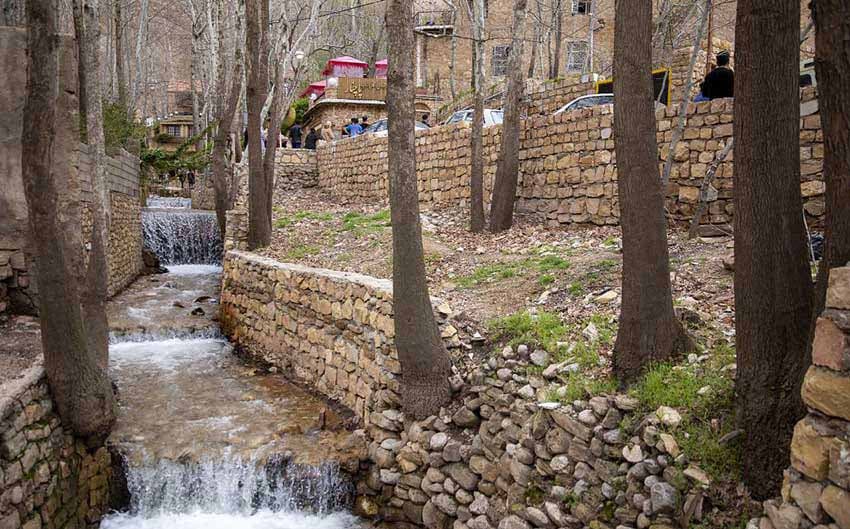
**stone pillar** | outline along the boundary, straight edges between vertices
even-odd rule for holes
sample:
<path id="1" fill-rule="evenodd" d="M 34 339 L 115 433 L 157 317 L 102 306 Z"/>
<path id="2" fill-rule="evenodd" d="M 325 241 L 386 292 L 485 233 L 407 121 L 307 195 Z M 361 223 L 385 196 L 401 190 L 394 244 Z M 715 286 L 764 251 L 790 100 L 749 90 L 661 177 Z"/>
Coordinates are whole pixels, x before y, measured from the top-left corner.
<path id="1" fill-rule="evenodd" d="M 786 470 L 781 499 L 765 501 L 765 517 L 751 522 L 750 527 L 761 529 L 800 529 L 814 527 L 818 529 L 850 529 L 850 265 L 830 271 L 826 309 L 817 321 L 813 349 L 813 364 L 805 376 L 801 393 L 810 413 L 795 426 L 791 447 L 791 466 Z"/>

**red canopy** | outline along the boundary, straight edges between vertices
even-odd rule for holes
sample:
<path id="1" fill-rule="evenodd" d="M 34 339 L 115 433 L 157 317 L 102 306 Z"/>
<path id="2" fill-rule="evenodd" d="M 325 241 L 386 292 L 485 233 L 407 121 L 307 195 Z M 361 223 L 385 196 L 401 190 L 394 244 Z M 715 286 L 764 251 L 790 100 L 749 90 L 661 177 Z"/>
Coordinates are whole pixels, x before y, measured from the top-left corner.
<path id="1" fill-rule="evenodd" d="M 369 64 L 349 56 L 342 56 L 331 59 L 327 62 L 325 69 L 321 73 L 326 76 L 347 77 L 362 77 L 365 72 L 368 68 Z"/>
<path id="2" fill-rule="evenodd" d="M 300 97 L 308 97 L 313 94 L 318 96 L 324 93 L 326 86 L 326 80 L 316 82 L 312 83 L 300 94 Z"/>
<path id="3" fill-rule="evenodd" d="M 387 59 L 385 59 L 375 63 L 375 78 L 386 78 L 388 70 L 388 63 Z"/>

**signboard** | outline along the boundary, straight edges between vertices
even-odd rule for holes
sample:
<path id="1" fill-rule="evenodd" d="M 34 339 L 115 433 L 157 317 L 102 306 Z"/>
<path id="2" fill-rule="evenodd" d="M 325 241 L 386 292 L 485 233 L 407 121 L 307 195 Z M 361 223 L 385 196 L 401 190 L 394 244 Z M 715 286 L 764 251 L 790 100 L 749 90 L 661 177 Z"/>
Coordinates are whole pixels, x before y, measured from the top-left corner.
<path id="1" fill-rule="evenodd" d="M 358 78 L 340 77 L 338 83 L 338 97 L 341 99 L 366 100 L 375 100 L 384 101 L 386 98 L 387 80 L 383 78 Z"/>
<path id="2" fill-rule="evenodd" d="M 670 101 L 670 69 L 665 69 L 652 70 L 654 96 L 655 100 L 667 106 Z M 596 92 L 601 94 L 604 93 L 613 93 L 613 78 L 596 82 Z"/>

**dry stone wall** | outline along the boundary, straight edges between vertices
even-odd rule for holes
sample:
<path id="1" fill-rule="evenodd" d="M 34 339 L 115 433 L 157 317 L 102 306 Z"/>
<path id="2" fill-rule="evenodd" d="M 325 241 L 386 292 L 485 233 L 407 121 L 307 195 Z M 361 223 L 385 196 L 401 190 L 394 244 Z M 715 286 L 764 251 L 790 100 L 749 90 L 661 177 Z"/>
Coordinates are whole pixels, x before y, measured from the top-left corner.
<path id="1" fill-rule="evenodd" d="M 73 529 L 96 528 L 108 505 L 108 482 L 111 471 L 111 457 L 105 446 L 90 449 L 63 428 L 50 396 L 43 368 L 39 365 L 29 369 L 22 377 L 0 386 L 0 529 Z"/>
<path id="2" fill-rule="evenodd" d="M 316 390 L 352 409 L 367 425 L 377 411 L 397 407 L 399 400 L 398 377 L 401 369 L 393 346 L 392 285 L 390 281 L 357 274 L 332 271 L 279 262 L 247 252 L 228 251 L 225 258 L 220 317 L 224 332 L 254 357 L 312 385 Z M 443 333 L 449 346 L 458 347 L 457 331 L 446 326 Z"/>
<path id="3" fill-rule="evenodd" d="M 297 189 L 313 187 L 317 185 L 318 170 L 315 150 L 301 149 L 288 149 L 280 148 L 276 150 L 275 165 L 275 179 L 274 188 L 276 193 Z"/>
<path id="4" fill-rule="evenodd" d="M 541 217 L 554 226 L 568 224 L 617 224 L 619 220 L 616 180 L 612 106 L 602 106 L 549 116 L 532 117 L 523 121 L 520 144 L 520 180 L 517 193 L 517 210 Z M 689 221 L 693 216 L 706 172 L 732 137 L 733 99 L 688 104 L 684 134 L 674 153 L 671 180 L 667 192 L 667 208 L 673 221 Z M 319 186 L 344 200 L 369 202 L 387 200 L 387 137 L 363 136 L 322 145 L 318 148 Z M 470 127 L 465 124 L 438 127 L 417 133 L 417 172 L 421 202 L 428 206 L 465 205 L 469 197 Z M 822 176 L 823 138 L 815 93 L 811 88 L 801 91 L 801 189 L 811 225 L 818 225 L 823 213 L 823 186 Z M 730 225 L 733 212 L 732 190 L 733 158 L 731 154 L 719 166 L 709 196 L 708 214 L 701 219 L 704 224 Z M 501 125 L 484 129 L 485 200 L 489 199 L 498 156 Z M 656 112 L 660 167 L 669 155 L 669 142 L 677 122 L 677 107 L 669 107 Z"/>
<path id="5" fill-rule="evenodd" d="M 813 363 L 805 376 L 802 386 L 802 397 L 809 411 L 808 415 L 796 424 L 791 445 L 791 466 L 785 471 L 781 498 L 764 502 L 765 517 L 751 521 L 749 529 L 850 529 L 850 266 L 830 270 L 825 312 L 817 320 L 812 356 Z"/>

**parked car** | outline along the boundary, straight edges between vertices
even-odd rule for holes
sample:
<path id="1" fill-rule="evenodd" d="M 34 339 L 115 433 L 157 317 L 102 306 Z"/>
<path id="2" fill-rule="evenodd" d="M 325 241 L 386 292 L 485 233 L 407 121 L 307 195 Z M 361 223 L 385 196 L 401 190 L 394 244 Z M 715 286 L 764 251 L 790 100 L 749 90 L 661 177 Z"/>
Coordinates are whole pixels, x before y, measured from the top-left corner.
<path id="1" fill-rule="evenodd" d="M 383 136 L 388 134 L 388 123 L 386 118 L 382 118 L 367 127 L 361 134 L 375 134 L 379 136 Z M 427 124 L 419 121 L 415 121 L 415 130 L 425 130 L 429 128 Z"/>
<path id="2" fill-rule="evenodd" d="M 503 110 L 499 109 L 484 109 L 484 127 L 501 124 L 503 121 Z M 473 109 L 467 109 L 454 112 L 443 124 L 449 124 L 461 122 L 472 122 L 474 113 Z"/>
<path id="3" fill-rule="evenodd" d="M 558 114 L 574 110 L 596 106 L 609 104 L 613 104 L 614 100 L 614 95 L 610 93 L 602 93 L 600 94 L 592 94 L 578 97 L 557 110 L 553 114 Z M 665 105 L 657 101 L 655 103 L 655 109 L 664 108 Z"/>

